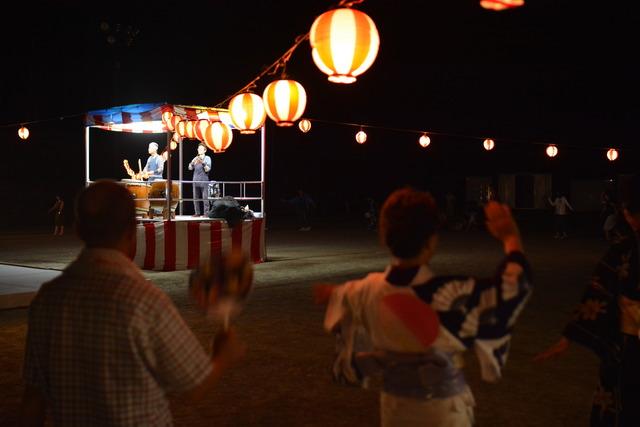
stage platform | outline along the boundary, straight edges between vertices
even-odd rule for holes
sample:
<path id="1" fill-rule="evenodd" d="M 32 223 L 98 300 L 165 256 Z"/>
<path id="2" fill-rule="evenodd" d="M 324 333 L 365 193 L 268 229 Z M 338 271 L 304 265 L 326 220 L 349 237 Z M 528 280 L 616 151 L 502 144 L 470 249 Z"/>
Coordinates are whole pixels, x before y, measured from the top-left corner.
<path id="1" fill-rule="evenodd" d="M 146 270 L 167 271 L 186 270 L 195 268 L 212 254 L 224 254 L 234 250 L 238 250 L 245 254 L 256 264 L 266 260 L 265 235 L 265 224 L 263 218 L 256 218 L 243 221 L 231 229 L 225 220 L 186 216 L 178 216 L 175 220 L 169 221 L 147 220 L 139 220 L 137 228 L 137 248 L 134 261 L 139 267 Z"/>
<path id="2" fill-rule="evenodd" d="M 58 270 L 23 267 L 4 264 L 0 264 L 0 309 L 6 309 L 24 307 L 28 306 L 42 284 L 56 277 L 62 273 Z"/>

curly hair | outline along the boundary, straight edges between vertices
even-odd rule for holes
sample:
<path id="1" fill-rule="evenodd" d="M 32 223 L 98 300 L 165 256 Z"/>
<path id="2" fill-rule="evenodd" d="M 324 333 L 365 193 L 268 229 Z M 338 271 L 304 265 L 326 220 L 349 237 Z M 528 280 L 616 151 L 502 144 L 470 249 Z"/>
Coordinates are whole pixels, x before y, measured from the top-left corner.
<path id="1" fill-rule="evenodd" d="M 395 191 L 387 198 L 381 210 L 379 224 L 379 232 L 382 243 L 387 247 L 393 255 L 399 258 L 406 259 L 417 256 L 427 243 L 431 236 L 437 232 L 439 224 L 437 204 L 430 193 L 420 191 L 410 188 L 404 188 Z"/>

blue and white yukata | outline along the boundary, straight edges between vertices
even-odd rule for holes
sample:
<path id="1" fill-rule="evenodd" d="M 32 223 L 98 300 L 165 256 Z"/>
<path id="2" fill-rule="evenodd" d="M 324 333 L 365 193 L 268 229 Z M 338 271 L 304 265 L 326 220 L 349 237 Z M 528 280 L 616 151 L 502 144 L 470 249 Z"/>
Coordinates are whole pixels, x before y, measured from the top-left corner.
<path id="1" fill-rule="evenodd" d="M 494 278 L 481 280 L 463 276 L 434 276 L 427 265 L 402 269 L 391 265 L 382 273 L 372 273 L 362 279 L 348 282 L 334 290 L 327 309 L 324 326 L 337 335 L 337 355 L 333 369 L 334 378 L 339 382 L 367 386 L 376 368 L 371 369 L 372 363 L 359 355 L 377 354 L 375 365 L 384 378 L 381 393 L 381 422 L 383 426 L 469 426 L 473 424 L 474 399 L 462 373 L 462 352 L 473 348 L 480 363 L 483 380 L 493 382 L 499 379 L 508 354 L 512 329 L 532 291 L 530 268 L 525 256 L 519 252 L 513 252 L 505 256 Z M 415 334 L 416 322 L 407 321 L 407 311 L 396 317 L 383 309 L 384 299 L 397 294 L 409 296 L 428 306 L 437 314 L 436 337 L 434 342 L 427 345 Z"/>

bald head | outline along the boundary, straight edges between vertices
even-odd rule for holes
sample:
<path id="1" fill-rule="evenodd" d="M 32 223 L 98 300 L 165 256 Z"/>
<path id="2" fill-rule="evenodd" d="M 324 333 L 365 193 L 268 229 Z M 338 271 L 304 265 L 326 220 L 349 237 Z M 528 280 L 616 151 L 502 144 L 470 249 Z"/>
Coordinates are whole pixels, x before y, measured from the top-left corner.
<path id="1" fill-rule="evenodd" d="M 76 203 L 76 224 L 78 234 L 88 247 L 113 247 L 119 245 L 125 238 L 129 238 L 135 231 L 135 207 L 132 195 L 125 187 L 109 180 L 100 180 L 92 184 L 79 193 Z"/>

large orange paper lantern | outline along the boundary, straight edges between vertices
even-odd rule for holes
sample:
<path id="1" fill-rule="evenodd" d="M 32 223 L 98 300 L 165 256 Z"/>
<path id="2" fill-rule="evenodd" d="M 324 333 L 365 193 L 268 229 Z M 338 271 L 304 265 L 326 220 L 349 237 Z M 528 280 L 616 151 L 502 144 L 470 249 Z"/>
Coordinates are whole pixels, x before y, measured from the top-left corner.
<path id="1" fill-rule="evenodd" d="M 425 148 L 429 146 L 431 142 L 430 138 L 427 134 L 423 134 L 419 139 L 419 145 L 424 148 Z"/>
<path id="2" fill-rule="evenodd" d="M 222 153 L 228 148 L 232 141 L 233 136 L 231 127 L 221 122 L 214 122 L 204 131 L 204 144 L 216 153 Z"/>
<path id="3" fill-rule="evenodd" d="M 546 148 L 546 155 L 552 158 L 558 155 L 558 149 L 553 143 Z"/>
<path id="4" fill-rule="evenodd" d="M 252 134 L 263 125 L 266 118 L 266 114 L 262 98 L 256 94 L 250 93 L 242 93 L 234 97 L 230 102 L 228 108 L 233 125 L 239 130 L 241 134 Z"/>
<path id="5" fill-rule="evenodd" d="M 484 150 L 491 151 L 495 147 L 495 143 L 493 139 L 488 138 L 483 141 L 483 147 L 486 149 Z"/>
<path id="6" fill-rule="evenodd" d="M 210 124 L 209 120 L 205 119 L 201 119 L 196 122 L 196 123 L 194 127 L 195 131 L 195 136 L 198 140 L 203 141 L 204 141 L 204 133 L 206 129 L 206 128 L 210 126 Z"/>
<path id="7" fill-rule="evenodd" d="M 18 131 L 18 135 L 21 139 L 26 140 L 29 136 L 30 133 L 28 129 L 24 126 L 21 126 Z"/>
<path id="8" fill-rule="evenodd" d="M 269 84 L 265 89 L 263 95 L 264 106 L 267 114 L 279 126 L 291 126 L 303 115 L 306 105 L 306 93 L 304 87 L 299 83 L 293 80 L 278 80 Z"/>
<path id="9" fill-rule="evenodd" d="M 606 154 L 608 160 L 611 161 L 615 161 L 619 156 L 619 154 L 617 150 L 612 148 L 608 150 Z"/>
<path id="10" fill-rule="evenodd" d="M 524 5 L 524 0 L 481 0 L 480 3 L 481 7 L 491 10 L 498 11 L 504 10 L 517 7 L 520 7 Z"/>
<path id="11" fill-rule="evenodd" d="M 306 133 L 310 131 L 311 127 L 311 122 L 307 119 L 303 119 L 299 121 L 298 126 L 300 130 L 304 133 Z"/>
<path id="12" fill-rule="evenodd" d="M 174 129 L 172 121 L 173 113 L 170 111 L 166 111 L 162 113 L 162 120 L 166 127 L 169 131 L 174 131 Z"/>
<path id="13" fill-rule="evenodd" d="M 327 75 L 330 81 L 338 83 L 351 83 L 355 81 L 357 76 L 366 71 L 374 63 L 379 47 L 380 41 L 378 31 L 372 19 L 366 14 L 357 10 L 348 8 L 339 8 L 326 12 L 315 19 L 310 31 L 310 42 L 312 49 L 312 56 L 315 63 L 320 70 Z"/>

